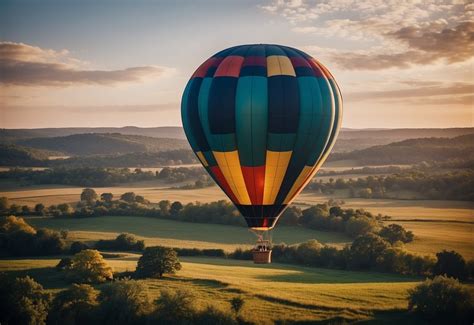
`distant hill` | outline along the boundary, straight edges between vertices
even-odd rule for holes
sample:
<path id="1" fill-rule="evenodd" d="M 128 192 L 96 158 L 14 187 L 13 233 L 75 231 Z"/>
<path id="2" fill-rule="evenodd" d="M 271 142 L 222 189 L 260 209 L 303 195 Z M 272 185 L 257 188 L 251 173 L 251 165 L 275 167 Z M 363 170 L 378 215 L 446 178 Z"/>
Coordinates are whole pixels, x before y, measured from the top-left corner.
<path id="1" fill-rule="evenodd" d="M 452 138 L 463 135 L 474 134 L 474 128 L 452 128 L 440 129 L 429 128 L 425 129 L 342 129 L 339 135 L 332 152 L 348 152 L 367 148 L 378 145 L 383 145 L 408 139 L 423 138 Z"/>
<path id="2" fill-rule="evenodd" d="M 87 128 L 83 128 L 79 127 L 75 128 L 52 128 L 30 129 L 0 129 L 0 138 L 4 141 L 12 141 L 20 139 L 36 138 L 41 137 L 60 137 L 78 134 L 95 133 L 119 133 L 125 135 L 139 135 L 160 138 L 185 139 L 184 130 L 180 127 L 165 127 L 143 128 L 131 126 L 125 127 L 109 127 Z"/>
<path id="3" fill-rule="evenodd" d="M 0 166 L 32 166 L 30 167 L 39 166 L 44 166 L 48 158 L 50 153 L 39 150 L 8 144 L 0 144 Z"/>
<path id="4" fill-rule="evenodd" d="M 349 129 L 343 128 L 340 133 L 334 148 L 332 152 L 347 152 L 366 148 L 377 145 L 382 145 L 413 138 L 419 138 L 442 137 L 450 138 L 462 135 L 474 133 L 474 128 L 418 129 Z M 97 133 L 117 133 L 125 135 L 138 135 L 157 138 L 186 139 L 182 127 L 163 127 L 145 128 L 129 126 L 117 128 L 110 127 L 90 128 L 55 128 L 33 129 L 0 129 L 0 141 L 4 143 L 33 138 L 61 137 L 78 134 Z"/>
<path id="5" fill-rule="evenodd" d="M 58 151 L 70 155 L 98 155 L 121 154 L 140 152 L 157 152 L 181 149 L 190 149 L 186 140 L 166 138 L 157 138 L 135 135 L 126 135 L 115 133 L 91 133 L 89 134 L 77 134 L 60 137 L 47 137 L 17 140 L 16 144 L 26 147 L 49 150 Z"/>
<path id="6" fill-rule="evenodd" d="M 384 145 L 375 146 L 365 149 L 348 152 L 330 154 L 329 161 L 346 160 L 355 160 L 361 165 L 409 164 L 418 163 L 424 161 L 442 161 L 450 159 L 460 159 L 462 160 L 474 158 L 474 134 L 469 134 L 451 138 L 426 138 L 410 139 Z"/>

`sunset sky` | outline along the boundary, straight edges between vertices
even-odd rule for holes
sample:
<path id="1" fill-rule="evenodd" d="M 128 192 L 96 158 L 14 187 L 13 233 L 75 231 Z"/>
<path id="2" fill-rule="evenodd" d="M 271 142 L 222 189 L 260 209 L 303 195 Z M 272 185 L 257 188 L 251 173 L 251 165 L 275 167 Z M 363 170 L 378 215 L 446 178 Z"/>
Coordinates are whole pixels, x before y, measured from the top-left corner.
<path id="1" fill-rule="evenodd" d="M 218 51 L 233 45 L 255 43 L 276 43 L 298 48 L 317 58 L 332 71 L 341 88 L 344 99 L 343 127 L 358 128 L 431 127 L 466 127 L 474 125 L 474 5 L 464 1 L 339 0 L 317 1 L 99 1 L 0 1 L 0 128 L 64 127 L 69 126 L 180 126 L 180 99 L 187 80 L 200 63 Z"/>

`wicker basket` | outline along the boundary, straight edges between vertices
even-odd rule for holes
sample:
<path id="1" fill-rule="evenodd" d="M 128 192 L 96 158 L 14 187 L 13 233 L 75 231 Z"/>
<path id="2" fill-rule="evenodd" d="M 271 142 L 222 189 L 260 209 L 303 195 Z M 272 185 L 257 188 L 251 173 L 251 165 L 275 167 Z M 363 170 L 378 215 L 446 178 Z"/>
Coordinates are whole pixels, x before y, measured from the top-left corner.
<path id="1" fill-rule="evenodd" d="M 253 250 L 252 252 L 253 256 L 253 260 L 255 264 L 267 264 L 271 263 L 271 256 L 272 250 L 258 251 L 260 250 Z"/>

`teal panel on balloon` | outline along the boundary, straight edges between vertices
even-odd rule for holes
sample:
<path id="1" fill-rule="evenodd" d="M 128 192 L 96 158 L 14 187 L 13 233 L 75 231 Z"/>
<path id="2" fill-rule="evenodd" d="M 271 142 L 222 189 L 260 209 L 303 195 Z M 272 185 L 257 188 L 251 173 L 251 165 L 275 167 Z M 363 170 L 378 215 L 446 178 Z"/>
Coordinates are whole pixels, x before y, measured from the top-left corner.
<path id="1" fill-rule="evenodd" d="M 268 150 L 273 151 L 281 151 L 279 152 L 288 151 L 292 151 L 294 147 L 296 136 L 296 134 L 292 133 L 268 133 L 267 148 Z"/>
<path id="2" fill-rule="evenodd" d="M 265 164 L 268 113 L 267 90 L 267 77 L 249 76 L 239 78 L 236 95 L 236 127 L 237 143 L 240 161 L 242 166 L 261 166 Z"/>

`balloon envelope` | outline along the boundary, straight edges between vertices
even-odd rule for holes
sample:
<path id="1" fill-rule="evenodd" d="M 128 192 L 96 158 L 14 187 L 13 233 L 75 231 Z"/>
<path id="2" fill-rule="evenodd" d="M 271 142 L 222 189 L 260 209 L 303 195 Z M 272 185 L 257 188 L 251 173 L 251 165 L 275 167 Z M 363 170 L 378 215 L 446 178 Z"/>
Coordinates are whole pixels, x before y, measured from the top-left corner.
<path id="1" fill-rule="evenodd" d="M 249 227 L 264 230 L 273 228 L 279 216 L 311 179 L 327 157 L 336 139 L 342 118 L 342 98 L 338 87 L 332 75 L 322 64 L 304 52 L 287 46 L 256 44 L 236 46 L 217 53 L 202 64 L 191 77 L 185 89 L 182 99 L 182 121 L 185 132 L 192 149 L 205 168 L 243 215 Z"/>

